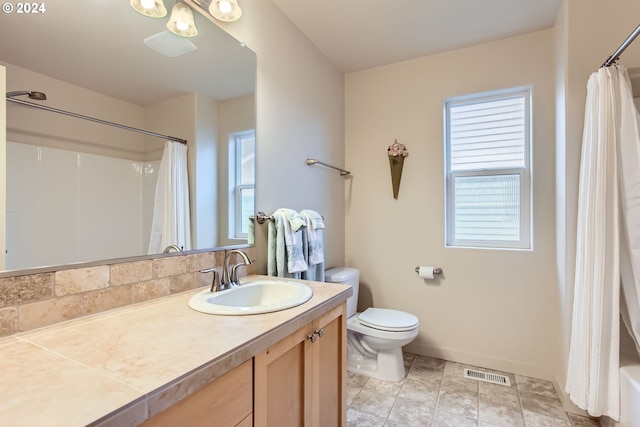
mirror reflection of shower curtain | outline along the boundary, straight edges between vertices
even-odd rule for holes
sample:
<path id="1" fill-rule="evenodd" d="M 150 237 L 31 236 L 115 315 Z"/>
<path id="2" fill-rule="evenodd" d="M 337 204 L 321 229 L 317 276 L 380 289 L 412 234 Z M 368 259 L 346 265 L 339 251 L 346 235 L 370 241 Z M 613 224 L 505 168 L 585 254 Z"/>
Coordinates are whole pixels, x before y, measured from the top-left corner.
<path id="1" fill-rule="evenodd" d="M 638 131 L 639 117 L 633 101 L 631 85 L 627 71 L 623 66 L 603 67 L 592 74 L 588 81 L 580 176 L 577 227 L 576 263 L 572 325 L 568 364 L 566 390 L 574 403 L 594 416 L 606 415 L 615 420 L 619 420 L 619 364 L 620 314 L 637 344 L 640 339 L 640 302 L 637 297 L 640 285 L 640 139 Z"/>
<path id="2" fill-rule="evenodd" d="M 155 254 L 160 253 L 170 245 L 176 245 L 184 250 L 191 250 L 191 235 L 188 180 L 187 163 L 187 145 L 172 141 L 166 141 L 164 150 L 159 169 L 156 190 L 150 240 L 148 254 Z"/>

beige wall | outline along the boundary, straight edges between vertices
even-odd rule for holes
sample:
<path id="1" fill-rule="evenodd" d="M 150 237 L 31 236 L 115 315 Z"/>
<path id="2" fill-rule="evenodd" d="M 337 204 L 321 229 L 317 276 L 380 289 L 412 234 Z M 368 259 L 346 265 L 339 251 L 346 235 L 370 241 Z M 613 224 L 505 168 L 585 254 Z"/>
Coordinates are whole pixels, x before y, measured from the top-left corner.
<path id="1" fill-rule="evenodd" d="M 558 391 L 563 391 L 566 378 L 568 354 L 571 329 L 575 260 L 576 223 L 581 144 L 587 81 L 590 74 L 597 70 L 637 26 L 640 13 L 640 3 L 636 0 L 618 0 L 613 3 L 593 0 L 565 0 L 555 26 L 556 32 L 557 136 L 557 246 L 558 274 L 554 309 L 557 322 L 558 341 L 555 347 L 553 380 Z M 622 55 L 620 62 L 628 68 L 640 67 L 640 40 L 636 40 Z M 570 406 L 566 396 L 561 394 L 565 404 Z"/>
<path id="2" fill-rule="evenodd" d="M 306 158 L 313 157 L 337 166 L 344 166 L 344 78 L 288 19 L 272 1 L 246 0 L 242 2 L 243 18 L 239 21 L 221 26 L 245 44 L 257 54 L 257 87 L 256 94 L 257 116 L 256 210 L 269 214 L 281 206 L 299 210 L 306 208 L 316 210 L 325 216 L 325 265 L 330 266 L 344 265 L 344 204 L 343 197 L 345 180 L 336 171 L 318 166 L 305 166 Z M 267 224 L 256 226 L 256 243 L 258 271 L 266 273 L 266 246 Z"/>
<path id="3" fill-rule="evenodd" d="M 551 378 L 553 326 L 552 298 L 555 285 L 554 268 L 554 131 L 553 30 L 548 30 L 346 75 L 346 160 L 354 176 L 346 191 L 346 264 L 362 269 L 360 309 L 370 305 L 404 310 L 416 314 L 420 320 L 419 336 L 408 348 L 419 353 L 542 378 Z M 533 107 L 532 152 L 533 174 L 533 251 L 524 251 L 444 248 L 443 98 L 531 84 Z M 398 200 L 393 199 L 386 147 L 396 139 L 407 147 L 410 154 L 405 160 Z M 441 266 L 445 274 L 438 280 L 424 282 L 413 270 L 418 265 Z"/>
<path id="4" fill-rule="evenodd" d="M 194 93 L 184 95 L 154 103 L 143 107 L 144 114 L 143 129 L 152 131 L 160 134 L 174 136 L 179 138 L 186 139 L 189 143 L 188 147 L 191 148 L 191 142 L 195 146 L 188 151 L 197 151 L 196 114 L 196 102 L 199 95 Z M 161 160 L 165 143 L 165 141 L 161 138 L 149 136 L 144 136 L 145 146 L 145 161 Z"/>
<path id="5" fill-rule="evenodd" d="M 217 212 L 219 230 L 224 230 L 221 234 L 219 240 L 222 246 L 236 245 L 246 243 L 246 239 L 241 240 L 228 238 L 230 234 L 229 227 L 229 176 L 228 169 L 226 165 L 230 164 L 229 141 L 229 135 L 238 132 L 255 129 L 255 96 L 246 96 L 221 102 L 219 106 L 220 116 L 220 126 L 218 132 L 219 147 L 217 151 L 218 159 L 218 169 L 228 171 L 224 174 L 220 174 L 218 182 L 218 194 L 220 195 Z"/>
<path id="6" fill-rule="evenodd" d="M 218 227 L 218 205 L 220 201 L 217 187 L 220 176 L 225 174 L 226 165 L 218 167 L 219 147 L 218 131 L 222 121 L 219 115 L 219 103 L 214 99 L 198 94 L 196 98 L 195 124 L 196 128 L 195 149 L 188 150 L 189 164 L 190 194 L 192 198 L 191 204 L 195 207 L 192 212 L 192 229 L 199 231 L 192 236 L 192 242 L 195 248 L 201 248 L 214 247 L 224 245 L 219 238 L 224 229 Z"/>
<path id="7" fill-rule="evenodd" d="M 38 110 L 7 101 L 7 139 L 12 141 L 122 158 L 138 161 L 143 161 L 144 141 L 143 135 L 42 110 Z M 24 90 L 45 92 L 47 96 L 46 106 L 76 113 L 138 128 L 144 128 L 143 107 L 114 98 L 10 64 L 0 62 L 7 67 L 6 84 L 6 91 Z M 23 100 L 30 101 L 27 97 L 19 97 Z"/>

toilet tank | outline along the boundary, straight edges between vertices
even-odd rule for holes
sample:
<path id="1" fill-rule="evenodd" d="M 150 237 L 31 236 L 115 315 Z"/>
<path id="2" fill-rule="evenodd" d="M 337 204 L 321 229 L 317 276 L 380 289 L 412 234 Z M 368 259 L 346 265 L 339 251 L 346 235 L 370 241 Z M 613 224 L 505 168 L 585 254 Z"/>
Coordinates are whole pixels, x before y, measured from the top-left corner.
<path id="1" fill-rule="evenodd" d="M 336 268 L 332 268 L 325 271 L 325 282 L 338 283 L 352 286 L 353 295 L 347 299 L 347 317 L 353 316 L 357 310 L 357 306 L 359 287 L 359 270 L 355 268 L 343 267 Z"/>

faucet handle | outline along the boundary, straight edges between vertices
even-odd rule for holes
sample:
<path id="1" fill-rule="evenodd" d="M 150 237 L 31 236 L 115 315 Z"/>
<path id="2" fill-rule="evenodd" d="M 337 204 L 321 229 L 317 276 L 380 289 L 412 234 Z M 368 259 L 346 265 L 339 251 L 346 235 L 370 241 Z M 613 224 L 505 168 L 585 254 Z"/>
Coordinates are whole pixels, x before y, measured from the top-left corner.
<path id="1" fill-rule="evenodd" d="M 221 290 L 220 281 L 220 273 L 218 269 L 214 267 L 213 268 L 203 269 L 205 270 L 201 270 L 198 272 L 205 273 L 213 272 L 213 276 L 212 283 L 210 288 L 210 292 L 217 292 Z"/>
<path id="2" fill-rule="evenodd" d="M 232 284 L 238 284 L 239 278 L 238 280 L 238 275 L 237 271 L 238 267 L 240 267 L 248 265 L 248 264 L 243 263 L 239 263 L 237 264 L 236 264 L 231 267 L 230 282 Z"/>

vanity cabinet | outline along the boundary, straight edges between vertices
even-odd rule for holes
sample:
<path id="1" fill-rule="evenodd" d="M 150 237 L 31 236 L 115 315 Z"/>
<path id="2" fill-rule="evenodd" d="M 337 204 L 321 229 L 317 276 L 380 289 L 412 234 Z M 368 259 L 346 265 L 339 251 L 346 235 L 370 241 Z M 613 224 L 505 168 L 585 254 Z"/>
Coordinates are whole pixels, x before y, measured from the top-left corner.
<path id="1" fill-rule="evenodd" d="M 252 359 L 242 364 L 170 408 L 143 423 L 143 427 L 209 426 L 216 427 L 253 427 L 252 413 L 253 403 L 253 378 Z"/>
<path id="2" fill-rule="evenodd" d="M 343 303 L 292 334 L 257 354 L 254 359 L 254 427 L 346 427 L 346 303 Z"/>
<path id="3" fill-rule="evenodd" d="M 346 427 L 346 303 L 342 303 L 293 333 L 262 351 L 249 360 L 168 409 L 143 423 L 142 427 L 208 426 L 229 427 Z"/>

